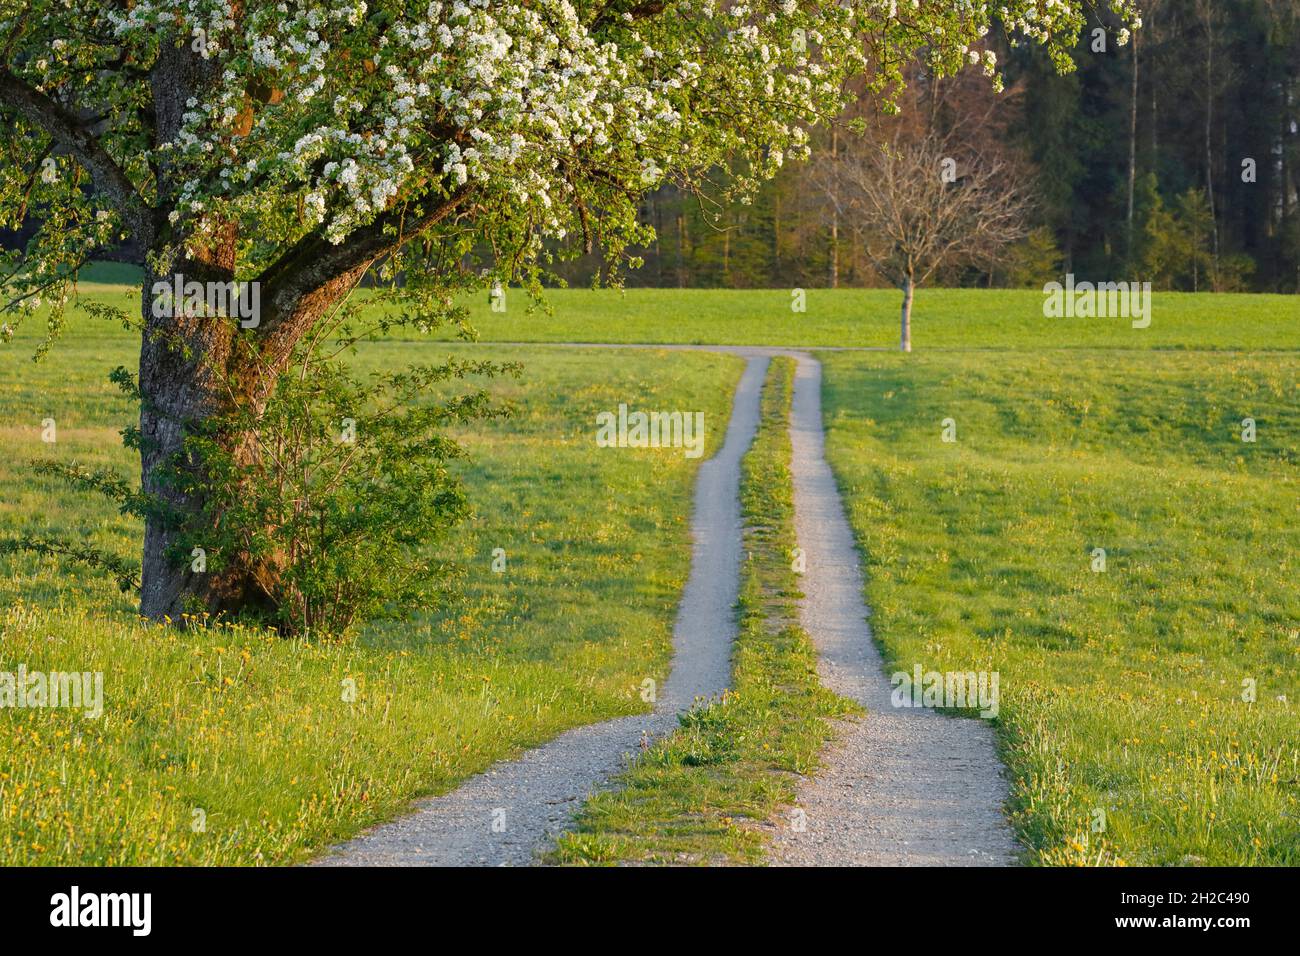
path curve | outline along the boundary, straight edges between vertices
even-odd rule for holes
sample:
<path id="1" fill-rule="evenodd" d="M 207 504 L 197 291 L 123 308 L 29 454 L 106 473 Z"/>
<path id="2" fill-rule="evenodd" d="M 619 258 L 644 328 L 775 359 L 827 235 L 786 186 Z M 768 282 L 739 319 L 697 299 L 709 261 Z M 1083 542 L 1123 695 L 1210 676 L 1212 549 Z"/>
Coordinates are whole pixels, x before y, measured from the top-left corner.
<path id="1" fill-rule="evenodd" d="M 656 737 L 675 729 L 678 715 L 698 698 L 719 694 L 729 685 L 731 648 L 736 629 L 733 608 L 738 595 L 741 540 L 739 495 L 740 463 L 756 432 L 768 357 L 751 353 L 735 393 L 724 444 L 697 472 L 691 531 L 693 540 L 691 564 L 674 628 L 672 665 L 653 712 L 582 726 L 568 731 L 514 760 L 497 764 L 446 794 L 421 801 L 409 815 L 365 832 L 317 861 L 318 865 L 404 866 L 526 865 L 566 827 L 584 800 L 620 771 L 645 736 Z"/>
<path id="2" fill-rule="evenodd" d="M 990 726 L 980 720 L 949 716 L 930 709 L 893 708 L 890 687 L 870 628 L 856 543 L 824 451 L 820 363 L 807 354 L 799 356 L 790 428 L 796 535 L 806 557 L 799 616 L 818 649 L 821 679 L 831 690 L 862 703 L 868 711 L 863 719 L 841 722 L 838 740 L 825 755 L 817 776 L 801 781 L 796 801 L 807 817 L 798 833 L 787 819 L 772 846 L 772 862 L 784 865 L 999 865 L 1015 863 L 1017 847 L 1002 809 L 1009 792 Z"/>

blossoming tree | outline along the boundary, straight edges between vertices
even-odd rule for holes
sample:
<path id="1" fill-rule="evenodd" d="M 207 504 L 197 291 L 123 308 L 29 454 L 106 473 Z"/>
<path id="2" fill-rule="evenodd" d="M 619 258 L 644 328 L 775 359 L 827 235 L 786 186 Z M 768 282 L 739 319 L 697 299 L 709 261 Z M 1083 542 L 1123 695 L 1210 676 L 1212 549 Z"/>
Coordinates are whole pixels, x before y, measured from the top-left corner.
<path id="1" fill-rule="evenodd" d="M 627 250 L 646 237 L 636 220 L 637 198 L 666 179 L 688 184 L 711 169 L 728 168 L 738 193 L 807 150 L 809 126 L 836 116 L 855 80 L 881 92 L 902 81 L 901 65 L 920 55 L 936 73 L 977 61 L 996 69 L 981 40 L 991 28 L 1044 45 L 1060 68 L 1085 20 L 1084 0 L 280 0 L 0 0 L 0 227 L 38 226 L 25 248 L 3 251 L 6 303 L 15 311 L 53 308 L 52 335 L 80 265 L 126 238 L 143 266 L 140 442 L 143 489 L 191 509 L 199 493 L 161 481 L 159 466 L 181 450 L 186 428 L 236 403 L 262 408 L 301 342 L 371 273 L 403 297 L 403 320 L 429 324 L 451 315 L 453 294 L 466 287 L 536 276 L 550 257 L 599 245 L 613 262 L 633 262 Z M 172 529 L 167 520 L 146 521 L 141 611 L 151 617 L 173 615 L 194 598 L 211 610 L 235 609 L 248 597 L 239 566 L 202 578 L 164 559 Z M 205 283 L 258 282 L 261 312 L 255 325 L 185 308 L 158 308 L 151 289 L 178 277 Z M 1121 18 L 1134 20 L 1128 0 L 1108 0 Z"/>

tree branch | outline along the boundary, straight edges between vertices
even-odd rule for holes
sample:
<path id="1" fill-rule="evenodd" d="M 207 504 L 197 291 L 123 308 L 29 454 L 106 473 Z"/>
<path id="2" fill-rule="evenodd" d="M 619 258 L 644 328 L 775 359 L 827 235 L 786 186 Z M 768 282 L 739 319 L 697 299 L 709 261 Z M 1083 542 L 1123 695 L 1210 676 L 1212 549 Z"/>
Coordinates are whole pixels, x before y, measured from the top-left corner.
<path id="1" fill-rule="evenodd" d="M 394 206 L 367 226 L 349 235 L 342 244 L 331 244 L 319 229 L 297 241 L 255 279 L 261 284 L 262 313 L 252 362 L 244 367 L 246 393 L 256 402 L 264 401 L 274 384 L 275 377 L 288 361 L 296 343 L 328 309 L 348 295 L 375 261 L 452 215 L 470 193 L 469 186 L 462 186 L 415 218 L 410 218 L 410 203 Z"/>
<path id="2" fill-rule="evenodd" d="M 152 211 L 121 168 L 112 158 L 86 124 L 52 98 L 6 70 L 0 68 L 0 106 L 8 107 L 44 130 L 61 146 L 73 155 L 92 175 L 95 187 L 106 195 L 117 208 L 122 218 L 135 232 L 142 246 L 146 248 L 152 244 L 155 229 Z"/>
<path id="3" fill-rule="evenodd" d="M 301 298 L 330 281 L 349 274 L 360 266 L 368 266 L 377 259 L 426 231 L 452 213 L 469 194 L 468 187 L 461 187 L 416 219 L 404 219 L 404 207 L 396 206 L 382 214 L 367 226 L 352 233 L 340 244 L 329 243 L 321 230 L 316 230 L 299 240 L 258 276 L 264 295 L 264 303 L 272 307 L 259 329 L 261 335 L 268 336 L 295 311 Z"/>

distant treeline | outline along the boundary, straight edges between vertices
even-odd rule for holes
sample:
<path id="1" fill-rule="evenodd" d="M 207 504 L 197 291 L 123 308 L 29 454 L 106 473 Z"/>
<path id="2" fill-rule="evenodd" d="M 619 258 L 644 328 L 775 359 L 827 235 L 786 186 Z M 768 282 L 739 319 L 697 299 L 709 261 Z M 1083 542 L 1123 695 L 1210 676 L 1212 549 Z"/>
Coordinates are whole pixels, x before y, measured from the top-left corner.
<path id="1" fill-rule="evenodd" d="M 878 103 L 864 95 L 849 116 L 866 122 L 865 134 L 844 124 L 814 128 L 814 163 L 790 162 L 746 204 L 717 202 L 720 184 L 696 190 L 667 184 L 642 202 L 641 220 L 655 228 L 655 242 L 631 252 L 644 261 L 640 269 L 618 269 L 628 286 L 771 288 L 888 286 L 865 252 L 863 230 L 837 218 L 815 163 L 869 148 L 912 126 L 925 127 L 982 155 L 994 151 L 1027 179 L 1035 200 L 1026 237 L 979 268 L 948 269 L 935 277 L 943 285 L 1037 286 L 1070 272 L 1080 281 L 1146 280 L 1161 289 L 1300 292 L 1300 0 L 1139 0 L 1144 23 L 1123 46 L 1114 23 L 1094 20 L 1082 34 L 1074 54 L 1077 71 L 1059 76 L 1036 45 L 1011 48 L 994 31 L 986 41 L 1004 71 L 1005 91 L 996 93 L 977 67 L 940 81 L 918 66 L 912 73 L 900 117 L 882 119 Z M 586 285 L 609 269 L 598 251 L 553 267 L 570 285 Z M 34 222 L 15 232 L 0 231 L 0 246 L 21 245 L 30 237 Z M 130 238 L 116 253 L 132 259 Z"/>
<path id="2" fill-rule="evenodd" d="M 1007 91 L 993 95 L 975 67 L 961 78 L 946 80 L 945 106 L 960 110 L 966 96 L 972 112 L 985 109 L 984 98 L 994 96 L 1005 143 L 1021 156 L 1038 198 L 1031 236 L 1006 254 L 1004 266 L 939 276 L 952 285 L 1033 285 L 1066 272 L 1091 280 L 1141 278 L 1163 289 L 1300 291 L 1300 0 L 1141 0 L 1144 25 L 1123 47 L 1105 21 L 1090 23 L 1075 52 L 1077 71 L 1058 77 L 1039 50 L 1011 49 L 990 33 L 990 43 L 1004 69 Z M 639 252 L 645 265 L 626 274 L 628 285 L 698 287 L 866 286 L 883 284 L 857 246 L 851 230 L 836 228 L 829 204 L 817 202 L 815 178 L 804 163 L 789 163 L 749 204 L 718 208 L 687 190 L 668 185 L 645 199 L 641 218 L 656 228 L 657 241 Z M 571 284 L 587 284 L 602 262 L 592 255 L 557 269 Z M 824 155 L 832 143 L 824 129 L 816 145 Z M 904 108 L 926 110 L 924 99 Z M 838 131 L 839 142 L 855 133 Z M 859 114 L 872 113 L 865 100 Z"/>

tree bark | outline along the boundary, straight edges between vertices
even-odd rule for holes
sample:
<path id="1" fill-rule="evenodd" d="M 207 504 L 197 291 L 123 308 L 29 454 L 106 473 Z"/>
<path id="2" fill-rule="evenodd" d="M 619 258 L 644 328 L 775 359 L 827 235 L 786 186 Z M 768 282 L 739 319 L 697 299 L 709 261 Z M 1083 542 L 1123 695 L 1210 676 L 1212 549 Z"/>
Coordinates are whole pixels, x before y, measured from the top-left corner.
<path id="1" fill-rule="evenodd" d="M 1219 245 L 1217 215 L 1215 209 L 1215 197 L 1213 179 L 1212 123 L 1213 117 L 1213 99 L 1215 90 L 1213 53 L 1215 41 L 1214 20 L 1213 8 L 1207 2 L 1203 7 L 1206 35 L 1206 102 L 1204 132 L 1204 140 L 1206 163 L 1206 184 L 1211 226 L 1212 256 L 1210 279 L 1212 289 L 1217 290 L 1218 283 Z"/>
<path id="2" fill-rule="evenodd" d="M 206 502 L 170 486 L 162 478 L 161 469 L 182 455 L 188 429 L 231 408 L 227 377 L 234 346 L 235 325 L 204 317 L 190 319 L 153 316 L 152 281 L 170 281 L 170 276 L 148 276 L 144 289 L 142 307 L 146 328 L 141 347 L 139 384 L 143 399 L 140 416 L 142 489 L 174 515 L 150 513 L 146 519 L 142 559 L 141 614 L 147 618 L 179 620 L 182 613 L 229 613 L 253 604 L 268 606 L 270 596 L 256 584 L 248 566 L 236 561 L 221 571 L 193 571 L 190 556 L 175 553 L 181 532 L 174 518 L 197 512 Z M 202 462 L 186 460 L 183 466 L 201 473 Z M 228 436 L 233 448 L 242 441 L 241 436 Z M 180 273 L 191 279 L 196 270 Z"/>
<path id="3" fill-rule="evenodd" d="M 778 283 L 784 281 L 781 263 L 781 237 L 782 215 L 781 192 L 779 186 L 774 190 L 773 203 L 772 242 L 772 274 Z"/>
<path id="4" fill-rule="evenodd" d="M 830 240 L 829 255 L 829 286 L 832 290 L 839 287 L 839 216 L 837 199 L 833 199 L 831 206 Z M 833 161 L 838 158 L 838 130 L 832 129 L 831 136 L 831 157 Z"/>
<path id="5" fill-rule="evenodd" d="M 655 234 L 654 239 L 654 249 L 657 284 L 660 288 L 664 285 L 664 257 L 661 243 L 663 228 L 663 221 L 661 205 L 659 200 L 660 192 L 650 194 L 650 203 Z"/>
<path id="6" fill-rule="evenodd" d="M 678 288 L 685 288 L 687 284 L 687 265 L 686 261 L 687 249 L 687 236 L 684 205 L 685 199 L 681 196 L 677 217 L 677 282 Z"/>
<path id="7" fill-rule="evenodd" d="M 909 275 L 904 281 L 903 288 L 904 296 L 901 311 L 901 325 L 900 348 L 904 353 L 912 351 L 911 340 L 911 314 L 913 295 L 913 280 Z"/>
<path id="8" fill-rule="evenodd" d="M 723 240 L 723 281 L 725 286 L 731 287 L 730 262 L 730 248 L 731 228 L 730 224 L 724 229 Z"/>
<path id="9" fill-rule="evenodd" d="M 1138 39 L 1136 33 L 1132 39 L 1132 71 L 1131 82 L 1129 148 L 1127 182 L 1126 241 L 1126 251 L 1127 267 L 1131 270 L 1134 265 L 1134 202 L 1136 171 L 1136 152 L 1139 72 Z"/>
<path id="10" fill-rule="evenodd" d="M 193 570 L 192 554 L 176 554 L 182 531 L 179 520 L 200 511 L 207 502 L 203 497 L 174 488 L 164 477 L 166 466 L 178 466 L 202 478 L 204 463 L 184 454 L 185 439 L 195 426 L 233 410 L 240 401 L 264 402 L 264 397 L 254 398 L 250 389 L 254 380 L 241 372 L 241 359 L 251 353 L 251 342 L 238 343 L 237 336 L 250 334 L 232 320 L 202 315 L 188 316 L 179 302 L 158 310 L 151 290 L 155 281 L 171 285 L 176 274 L 186 281 L 227 282 L 234 277 L 237 233 L 231 224 L 206 222 L 202 235 L 192 238 L 183 257 L 165 274 L 147 268 L 141 302 L 144 325 L 139 368 L 142 490 L 164 508 L 146 517 L 142 559 L 141 614 L 147 618 L 179 620 L 183 613 L 229 614 L 251 607 L 267 610 L 275 605 L 267 586 L 272 577 L 267 568 L 255 566 L 246 556 L 225 554 L 222 569 Z M 254 444 L 247 434 L 231 433 L 218 436 L 227 452 L 251 465 Z"/>

